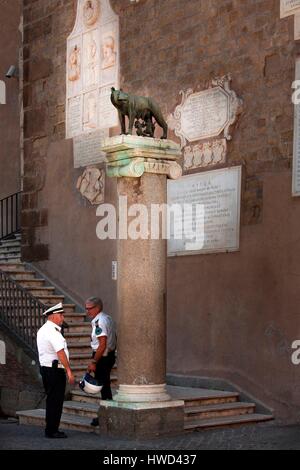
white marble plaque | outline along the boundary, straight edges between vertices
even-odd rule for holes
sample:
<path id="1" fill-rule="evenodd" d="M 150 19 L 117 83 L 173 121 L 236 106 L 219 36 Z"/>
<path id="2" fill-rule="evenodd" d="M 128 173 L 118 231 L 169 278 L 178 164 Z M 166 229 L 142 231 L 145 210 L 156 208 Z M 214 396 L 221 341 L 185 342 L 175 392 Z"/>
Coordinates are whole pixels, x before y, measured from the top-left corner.
<path id="1" fill-rule="evenodd" d="M 213 89 L 193 94 L 188 98 L 182 109 L 181 124 L 182 131 L 186 138 L 191 142 L 212 137 L 217 136 L 221 133 L 229 119 L 229 104 L 228 97 L 220 87 L 218 87 Z"/>
<path id="2" fill-rule="evenodd" d="M 294 137 L 293 160 L 293 183 L 292 192 L 293 196 L 300 196 L 300 104 L 294 104 Z M 300 81 L 300 58 L 296 60 L 296 68 L 295 79 Z M 299 93 L 296 94 L 299 96 Z"/>
<path id="3" fill-rule="evenodd" d="M 6 88 L 5 81 L 4 83 L 1 79 L 0 82 L 0 104 L 6 104 Z"/>
<path id="4" fill-rule="evenodd" d="M 212 80 L 211 87 L 203 91 L 195 93 L 191 88 L 186 91 L 181 90 L 182 100 L 181 104 L 177 106 L 174 113 L 170 115 L 167 120 L 169 126 L 181 140 L 182 149 L 189 142 L 193 142 L 217 137 L 224 132 L 224 138 L 230 141 L 232 137 L 229 133 L 230 128 L 235 122 L 242 109 L 242 101 L 230 87 L 231 78 L 229 74 L 226 76 Z"/>
<path id="5" fill-rule="evenodd" d="M 280 0 L 280 17 L 282 18 L 295 14 L 300 13 L 300 0 Z"/>
<path id="6" fill-rule="evenodd" d="M 224 252 L 237 251 L 239 247 L 240 221 L 241 189 L 241 166 L 231 168 L 211 171 L 194 175 L 186 176 L 177 181 L 168 181 L 168 205 L 178 204 L 182 210 L 176 214 L 170 228 L 171 238 L 168 242 L 168 256 L 173 256 Z M 198 204 L 198 220 L 195 220 L 196 206 Z M 193 204 L 193 212 L 185 210 Z"/>
<path id="7" fill-rule="evenodd" d="M 115 107 L 112 106 L 110 97 L 111 95 L 111 89 L 112 85 L 100 88 L 98 101 L 99 105 L 99 122 L 100 128 L 113 127 L 118 119 L 118 113 Z"/>
<path id="8" fill-rule="evenodd" d="M 298 14 L 296 14 L 294 18 L 294 39 L 296 40 L 300 40 L 300 13 Z"/>
<path id="9" fill-rule="evenodd" d="M 70 138 L 99 129 L 107 129 L 118 125 L 118 114 L 108 98 L 107 89 L 112 87 L 119 88 L 119 19 L 112 9 L 109 0 L 77 0 L 77 15 L 74 28 L 67 41 L 66 86 L 67 93 L 66 112 L 66 137 Z"/>
<path id="10" fill-rule="evenodd" d="M 108 137 L 108 130 L 98 130 L 91 133 L 78 136 L 73 139 L 74 153 L 74 168 L 87 167 L 87 166 L 104 162 L 106 159 L 105 153 L 101 152 L 102 142 L 104 138 Z"/>
<path id="11" fill-rule="evenodd" d="M 69 118 L 68 122 L 67 123 L 67 133 L 70 138 L 75 136 L 78 135 L 82 134 L 82 99 L 81 95 L 76 97 L 70 98 L 68 101 L 68 105 L 67 111 Z"/>

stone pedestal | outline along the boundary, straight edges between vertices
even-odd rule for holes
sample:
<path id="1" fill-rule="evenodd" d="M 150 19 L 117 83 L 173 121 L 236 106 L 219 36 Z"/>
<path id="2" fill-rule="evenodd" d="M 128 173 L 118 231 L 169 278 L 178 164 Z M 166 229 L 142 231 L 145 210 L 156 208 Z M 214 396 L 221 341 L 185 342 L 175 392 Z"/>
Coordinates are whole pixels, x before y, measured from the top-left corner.
<path id="1" fill-rule="evenodd" d="M 136 204 L 142 205 L 143 219 L 148 225 L 149 237 L 144 239 L 131 239 L 126 229 L 140 213 L 138 212 L 125 223 L 117 241 L 118 247 L 118 376 L 119 388 L 113 402 L 100 407 L 101 422 L 111 423 L 105 427 L 110 435 L 131 435 L 128 430 L 132 427 L 139 434 L 137 422 L 143 422 L 143 416 L 147 417 L 144 424 L 147 428 L 148 416 L 152 416 L 151 433 L 155 435 L 166 434 L 168 416 L 176 416 L 175 421 L 183 431 L 183 402 L 172 402 L 166 390 L 166 319 L 165 304 L 166 282 L 166 239 L 151 239 L 151 208 L 153 204 L 167 204 L 167 176 L 180 177 L 182 168 L 175 161 L 181 154 L 179 146 L 173 142 L 132 136 L 119 136 L 105 140 L 103 150 L 107 155 L 107 175 L 113 177 L 118 177 L 117 184 L 118 195 L 123 201 L 119 211 L 119 222 L 124 221 L 125 213 L 137 208 Z M 173 423 L 175 427 L 174 432 L 179 431 L 178 426 Z M 127 206 L 124 206 L 125 197 Z"/>
<path id="2" fill-rule="evenodd" d="M 123 437 L 135 439 L 148 438 L 163 436 L 175 435 L 182 432 L 184 428 L 184 410 L 182 401 L 155 402 L 153 403 L 122 403 L 114 401 L 101 401 L 99 412 L 99 431 L 100 435 L 106 435 L 110 437 Z"/>

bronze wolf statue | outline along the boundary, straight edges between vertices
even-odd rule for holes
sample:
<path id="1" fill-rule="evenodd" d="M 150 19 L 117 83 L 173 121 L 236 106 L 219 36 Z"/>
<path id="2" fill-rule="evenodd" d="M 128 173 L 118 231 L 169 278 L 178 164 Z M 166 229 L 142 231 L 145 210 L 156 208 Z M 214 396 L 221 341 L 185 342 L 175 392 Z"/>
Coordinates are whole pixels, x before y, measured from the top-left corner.
<path id="1" fill-rule="evenodd" d="M 111 90 L 111 102 L 118 110 L 122 134 L 126 134 L 125 116 L 127 116 L 129 120 L 128 130 L 127 134 L 132 135 L 134 125 L 136 120 L 138 125 L 134 126 L 138 129 L 145 129 L 144 133 L 138 134 L 141 135 L 153 137 L 155 126 L 153 123 L 153 117 L 157 123 L 163 130 L 163 134 L 162 139 L 167 139 L 168 126 L 159 107 L 154 100 L 149 97 L 135 96 L 113 88 Z M 142 120 L 142 124 L 139 124 L 139 120 Z"/>

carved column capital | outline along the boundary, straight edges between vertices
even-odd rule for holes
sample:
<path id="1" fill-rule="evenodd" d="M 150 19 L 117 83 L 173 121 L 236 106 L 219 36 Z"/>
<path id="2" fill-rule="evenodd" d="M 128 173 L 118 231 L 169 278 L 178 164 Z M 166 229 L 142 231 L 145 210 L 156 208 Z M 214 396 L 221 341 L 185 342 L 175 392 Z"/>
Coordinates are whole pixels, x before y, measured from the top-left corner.
<path id="1" fill-rule="evenodd" d="M 110 177 L 141 177 L 144 173 L 161 174 L 165 175 L 171 179 L 179 179 L 182 175 L 182 168 L 176 161 L 181 155 L 180 146 L 172 141 L 168 140 L 163 140 L 133 136 L 127 136 L 124 135 L 105 139 L 101 150 L 106 153 L 107 159 L 107 175 Z"/>

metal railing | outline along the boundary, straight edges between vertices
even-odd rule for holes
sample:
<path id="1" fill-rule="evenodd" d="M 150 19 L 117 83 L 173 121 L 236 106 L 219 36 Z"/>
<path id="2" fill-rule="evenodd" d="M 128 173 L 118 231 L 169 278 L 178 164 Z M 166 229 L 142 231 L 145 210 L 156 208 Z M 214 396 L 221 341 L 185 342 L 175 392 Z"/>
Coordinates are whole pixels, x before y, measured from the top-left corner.
<path id="1" fill-rule="evenodd" d="M 14 234 L 20 230 L 21 220 L 21 192 L 18 192 L 5 198 L 0 201 L 0 240 Z"/>
<path id="2" fill-rule="evenodd" d="M 0 270 L 0 321 L 23 343 L 36 355 L 37 351 L 36 338 L 37 332 L 44 322 L 42 314 L 45 309 L 45 305 L 32 295 L 15 281 L 6 273 Z"/>

